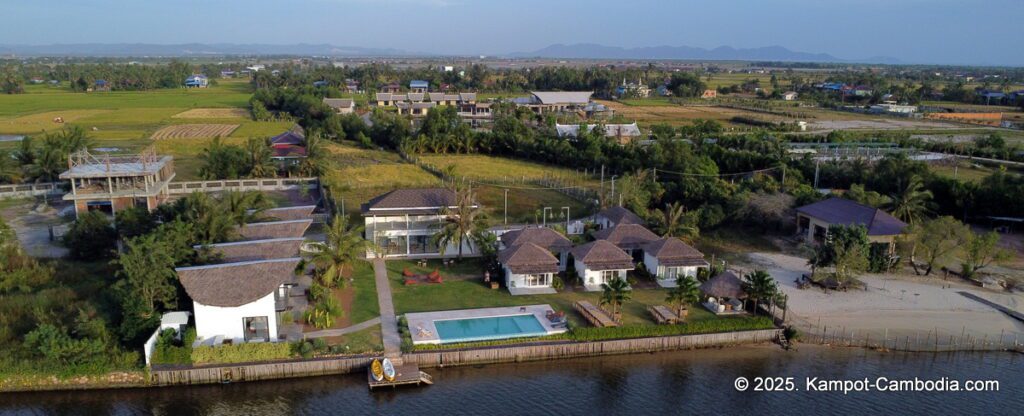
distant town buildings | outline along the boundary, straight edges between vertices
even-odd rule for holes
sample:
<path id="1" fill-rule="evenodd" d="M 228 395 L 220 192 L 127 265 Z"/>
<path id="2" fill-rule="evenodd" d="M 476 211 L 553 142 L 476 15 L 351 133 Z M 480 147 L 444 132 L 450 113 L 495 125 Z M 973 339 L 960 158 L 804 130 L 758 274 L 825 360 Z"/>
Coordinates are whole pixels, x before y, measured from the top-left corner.
<path id="1" fill-rule="evenodd" d="M 616 138 L 620 143 L 624 144 L 642 136 L 642 134 L 636 122 L 629 124 L 606 124 L 602 125 L 605 137 L 612 138 Z M 578 136 L 581 125 L 577 124 L 556 124 L 556 131 L 559 137 L 570 138 L 574 139 Z M 599 126 L 596 124 L 584 124 L 581 126 L 589 132 Z"/>

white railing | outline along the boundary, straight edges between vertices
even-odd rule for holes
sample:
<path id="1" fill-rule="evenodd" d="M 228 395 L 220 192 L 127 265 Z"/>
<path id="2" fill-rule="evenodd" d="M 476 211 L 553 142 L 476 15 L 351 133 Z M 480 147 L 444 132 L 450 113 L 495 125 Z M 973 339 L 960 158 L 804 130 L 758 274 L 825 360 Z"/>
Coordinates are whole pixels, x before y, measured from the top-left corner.
<path id="1" fill-rule="evenodd" d="M 20 197 L 24 197 L 48 195 L 60 195 L 64 193 L 64 186 L 68 182 L 45 182 L 47 183 L 21 184 L 0 185 L 0 198 Z"/>
<path id="2" fill-rule="evenodd" d="M 306 178 L 286 178 L 250 179 L 174 182 L 168 183 L 168 190 L 170 194 L 186 194 L 194 192 L 213 192 L 233 190 L 275 191 L 300 189 L 304 187 L 314 190 L 318 185 L 318 178 L 314 177 Z"/>

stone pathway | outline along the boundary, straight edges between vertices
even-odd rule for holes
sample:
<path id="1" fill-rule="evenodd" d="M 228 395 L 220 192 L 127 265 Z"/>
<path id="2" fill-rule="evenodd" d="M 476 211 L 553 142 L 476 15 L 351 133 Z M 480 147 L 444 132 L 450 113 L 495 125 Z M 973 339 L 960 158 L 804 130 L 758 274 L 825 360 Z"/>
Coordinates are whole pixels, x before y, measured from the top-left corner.
<path id="1" fill-rule="evenodd" d="M 385 261 L 381 258 L 373 259 L 374 272 L 380 312 L 380 319 L 385 356 L 392 359 L 400 359 L 401 353 L 401 340 L 398 330 L 398 324 L 394 309 L 392 295 L 388 279 Z"/>
<path id="2" fill-rule="evenodd" d="M 338 336 L 366 329 L 372 327 L 381 323 L 380 316 L 360 323 L 343 328 L 332 329 L 310 332 L 303 335 L 307 338 L 320 338 Z"/>

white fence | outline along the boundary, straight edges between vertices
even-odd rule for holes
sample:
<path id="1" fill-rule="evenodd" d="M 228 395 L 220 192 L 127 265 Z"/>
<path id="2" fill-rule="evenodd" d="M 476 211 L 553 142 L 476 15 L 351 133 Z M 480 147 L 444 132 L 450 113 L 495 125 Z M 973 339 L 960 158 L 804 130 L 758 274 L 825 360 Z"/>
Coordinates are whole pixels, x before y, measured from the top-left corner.
<path id="1" fill-rule="evenodd" d="M 168 190 L 170 194 L 188 194 L 194 192 L 215 192 L 231 190 L 242 191 L 252 190 L 257 191 L 271 191 L 294 190 L 303 188 L 314 189 L 318 188 L 318 178 L 313 177 L 305 178 L 288 178 L 252 179 L 175 182 L 168 184 Z"/>
<path id="2" fill-rule="evenodd" d="M 0 198 L 14 198 L 49 195 L 61 195 L 65 192 L 64 189 L 65 182 L 48 182 L 46 183 L 8 185 L 0 185 Z"/>

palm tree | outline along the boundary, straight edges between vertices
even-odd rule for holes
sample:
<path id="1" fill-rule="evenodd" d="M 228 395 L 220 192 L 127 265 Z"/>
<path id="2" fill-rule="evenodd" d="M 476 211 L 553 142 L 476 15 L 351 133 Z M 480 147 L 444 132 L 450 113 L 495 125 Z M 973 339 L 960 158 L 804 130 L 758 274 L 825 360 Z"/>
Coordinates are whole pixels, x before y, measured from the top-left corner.
<path id="1" fill-rule="evenodd" d="M 326 232 L 326 241 L 313 244 L 313 253 L 310 260 L 316 268 L 316 275 L 324 286 L 331 287 L 346 287 L 345 271 L 350 269 L 358 262 L 364 261 L 366 253 L 370 247 L 370 243 L 362 237 L 362 227 L 350 225 L 346 216 L 336 215 Z"/>
<path id="2" fill-rule="evenodd" d="M 0 151 L 0 183 L 20 183 L 23 177 L 21 168 L 15 159 L 6 151 Z"/>
<path id="3" fill-rule="evenodd" d="M 240 227 L 248 223 L 261 221 L 265 219 L 264 213 L 271 206 L 271 202 L 262 192 L 250 191 L 228 191 L 219 199 L 219 204 L 224 212 L 228 214 L 233 222 Z"/>
<path id="4" fill-rule="evenodd" d="M 697 281 L 693 277 L 687 276 L 679 276 L 676 280 L 676 286 L 670 289 L 665 301 L 676 306 L 678 316 L 682 317 L 686 305 L 696 303 L 700 297 L 699 286 Z"/>
<path id="5" fill-rule="evenodd" d="M 254 178 L 274 177 L 276 173 L 276 168 L 271 158 L 272 154 L 268 139 L 264 138 L 253 137 L 248 139 L 246 145 L 246 149 L 249 165 L 249 175 Z"/>
<path id="6" fill-rule="evenodd" d="M 911 225 L 919 223 L 930 211 L 929 206 L 929 202 L 933 197 L 931 190 L 923 190 L 923 183 L 920 177 L 915 175 L 911 177 L 907 185 L 903 190 L 896 194 L 891 196 L 892 201 L 890 205 L 893 215 L 903 221 Z"/>
<path id="7" fill-rule="evenodd" d="M 297 168 L 298 172 L 301 176 L 307 177 L 318 176 L 322 170 L 323 145 L 321 140 L 319 134 L 312 134 L 307 136 L 305 141 L 306 157 L 302 159 Z"/>
<path id="8" fill-rule="evenodd" d="M 747 293 L 754 301 L 754 310 L 755 316 L 758 312 L 758 306 L 761 300 L 770 300 L 774 298 L 778 292 L 778 289 L 775 281 L 767 271 L 763 270 L 756 270 L 743 276 L 745 277 L 744 288 Z"/>
<path id="9" fill-rule="evenodd" d="M 476 207 L 474 194 L 470 188 L 456 189 L 456 201 L 453 209 L 446 207 L 441 210 L 441 214 L 444 218 L 439 229 L 433 236 L 434 243 L 438 246 L 442 255 L 443 255 L 448 245 L 453 244 L 458 245 L 458 254 L 457 258 L 461 260 L 463 256 L 463 247 L 468 243 L 472 250 L 473 244 L 481 245 L 482 231 L 487 229 L 486 218 L 484 212 Z"/>
<path id="10" fill-rule="evenodd" d="M 699 234 L 699 230 L 690 217 L 683 206 L 679 202 L 666 203 L 664 210 L 655 210 L 655 229 L 664 237 L 681 237 L 685 239 L 691 239 Z"/>
<path id="11" fill-rule="evenodd" d="M 619 313 L 619 309 L 624 302 L 631 299 L 631 290 L 625 280 L 617 277 L 609 282 L 601 284 L 602 293 L 600 301 L 600 305 L 610 305 L 612 309 L 612 314 L 616 321 L 620 321 Z"/>

